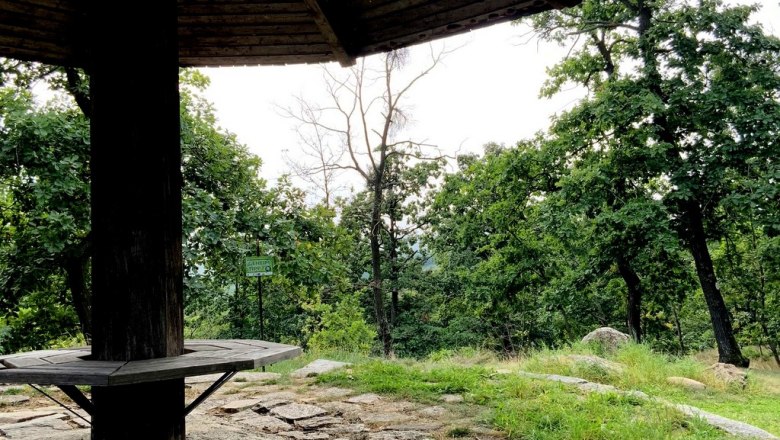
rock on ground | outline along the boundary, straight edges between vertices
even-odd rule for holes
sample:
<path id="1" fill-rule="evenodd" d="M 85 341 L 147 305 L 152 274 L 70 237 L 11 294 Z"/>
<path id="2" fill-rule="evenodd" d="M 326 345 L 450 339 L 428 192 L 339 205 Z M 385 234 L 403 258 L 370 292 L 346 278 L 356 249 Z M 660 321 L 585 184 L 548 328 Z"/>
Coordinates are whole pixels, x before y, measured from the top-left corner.
<path id="1" fill-rule="evenodd" d="M 589 382 L 585 379 L 574 377 L 557 375 L 553 374 L 542 374 L 519 371 L 518 374 L 522 376 L 537 379 L 546 380 L 568 384 L 577 385 L 587 383 Z"/>
<path id="2" fill-rule="evenodd" d="M 278 435 L 297 440 L 329 440 L 330 438 L 329 434 L 318 432 L 289 431 L 280 433 Z"/>
<path id="3" fill-rule="evenodd" d="M 258 400 L 256 405 L 252 406 L 251 409 L 255 412 L 260 414 L 264 414 L 270 412 L 274 408 L 292 403 L 292 402 L 288 400 L 276 399 L 270 400 Z"/>
<path id="4" fill-rule="evenodd" d="M 307 431 L 317 429 L 328 426 L 336 425 L 342 423 L 342 419 L 334 417 L 328 416 L 323 416 L 319 417 L 315 417 L 307 419 L 299 420 L 295 421 L 295 427 Z"/>
<path id="5" fill-rule="evenodd" d="M 17 411 L 0 413 L 0 426 L 2 425 L 20 423 L 38 418 L 50 416 L 58 413 L 61 411 L 53 410 L 25 410 L 23 411 Z"/>
<path id="6" fill-rule="evenodd" d="M 359 413 L 359 419 L 363 422 L 369 425 L 379 425 L 383 426 L 389 424 L 398 424 L 407 422 L 413 419 L 413 417 L 399 412 L 387 411 L 368 411 Z"/>
<path id="7" fill-rule="evenodd" d="M 21 395 L 0 395 L 0 406 L 19 405 L 27 402 L 31 399 L 29 396 Z"/>
<path id="8" fill-rule="evenodd" d="M 380 432 L 373 432 L 368 435 L 368 440 L 414 440 L 433 439 L 432 435 L 428 433 L 419 431 L 382 431 Z"/>
<path id="9" fill-rule="evenodd" d="M 707 368 L 719 379 L 729 385 L 735 385 L 744 388 L 747 384 L 747 374 L 733 364 L 717 363 Z"/>
<path id="10" fill-rule="evenodd" d="M 673 406 L 688 416 L 700 418 L 709 424 L 737 437 L 766 440 L 777 440 L 779 438 L 768 432 L 754 426 L 741 422 L 730 419 L 707 412 L 695 407 L 679 404 Z"/>
<path id="11" fill-rule="evenodd" d="M 242 399 L 229 402 L 219 408 L 222 412 L 230 414 L 237 413 L 246 409 L 250 408 L 259 403 L 259 401 L 255 399 Z"/>
<path id="12" fill-rule="evenodd" d="M 666 379 L 667 383 L 685 388 L 692 390 L 700 391 L 706 389 L 706 385 L 704 383 L 691 379 L 683 377 L 671 376 Z"/>
<path id="13" fill-rule="evenodd" d="M 563 355 L 558 358 L 565 362 L 584 365 L 598 368 L 607 372 L 618 375 L 625 372 L 625 366 L 619 363 L 615 362 L 593 355 Z"/>
<path id="14" fill-rule="evenodd" d="M 231 378 L 231 382 L 265 382 L 277 380 L 281 378 L 280 373 L 264 372 L 239 372 Z M 198 376 L 194 376 L 185 378 L 185 383 L 190 385 L 195 384 L 212 384 L 221 378 L 224 373 L 217 373 L 215 374 L 210 374 Z"/>
<path id="15" fill-rule="evenodd" d="M 583 343 L 595 343 L 601 346 L 607 350 L 612 351 L 616 349 L 621 345 L 629 341 L 630 339 L 629 335 L 609 327 L 601 327 L 587 334 L 582 340 Z"/>
<path id="16" fill-rule="evenodd" d="M 356 396 L 350 398 L 345 401 L 348 403 L 357 404 L 372 405 L 377 403 L 381 401 L 381 397 L 375 394 L 370 393 L 366 394 L 363 394 Z"/>
<path id="17" fill-rule="evenodd" d="M 264 415 L 259 415 L 252 411 L 243 411 L 243 412 L 236 414 L 233 419 L 238 423 L 254 427 L 263 431 L 275 434 L 284 431 L 288 431 L 293 429 L 293 426 L 275 417 Z"/>
<path id="18" fill-rule="evenodd" d="M 340 368 L 351 365 L 350 363 L 340 362 L 323 359 L 317 359 L 302 368 L 290 373 L 290 377 L 301 378 L 311 377 Z"/>
<path id="19" fill-rule="evenodd" d="M 6 437 L 16 439 L 47 439 L 56 435 L 73 431 L 73 427 L 67 422 L 68 416 L 61 413 L 33 419 L 22 422 L 4 425 L 0 426 L 0 431 L 2 431 Z"/>
<path id="20" fill-rule="evenodd" d="M 327 411 L 315 405 L 294 403 L 280 406 L 271 409 L 271 414 L 287 421 L 291 422 L 323 415 L 327 414 Z"/>
<path id="21" fill-rule="evenodd" d="M 417 413 L 421 416 L 426 417 L 430 417 L 435 419 L 443 416 L 447 413 L 446 409 L 440 406 L 433 406 L 420 409 Z"/>

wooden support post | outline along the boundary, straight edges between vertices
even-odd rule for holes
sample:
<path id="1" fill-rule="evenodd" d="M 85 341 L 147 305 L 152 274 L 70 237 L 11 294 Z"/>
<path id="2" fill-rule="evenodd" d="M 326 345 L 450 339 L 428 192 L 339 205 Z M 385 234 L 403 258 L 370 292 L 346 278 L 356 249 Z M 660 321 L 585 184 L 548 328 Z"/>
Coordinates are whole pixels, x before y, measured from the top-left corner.
<path id="1" fill-rule="evenodd" d="M 176 0 L 140 0 L 123 3 L 89 0 L 88 23 L 92 110 L 91 144 L 93 263 L 93 358 L 100 360 L 137 360 L 181 355 L 183 350 L 181 185 L 179 116 L 177 26 Z M 94 407 L 92 440 L 112 439 L 184 440 L 184 379 L 145 384 L 111 387 L 94 387 L 92 391 Z"/>

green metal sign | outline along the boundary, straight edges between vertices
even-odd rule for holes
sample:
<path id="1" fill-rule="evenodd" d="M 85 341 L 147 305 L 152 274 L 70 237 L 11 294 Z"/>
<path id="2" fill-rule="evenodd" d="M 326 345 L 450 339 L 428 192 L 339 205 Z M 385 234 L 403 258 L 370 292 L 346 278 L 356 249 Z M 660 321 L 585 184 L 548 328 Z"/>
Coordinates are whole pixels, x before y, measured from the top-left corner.
<path id="1" fill-rule="evenodd" d="M 246 257 L 245 262 L 246 276 L 252 277 L 269 276 L 273 274 L 273 257 L 265 256 L 253 256 L 251 257 Z"/>

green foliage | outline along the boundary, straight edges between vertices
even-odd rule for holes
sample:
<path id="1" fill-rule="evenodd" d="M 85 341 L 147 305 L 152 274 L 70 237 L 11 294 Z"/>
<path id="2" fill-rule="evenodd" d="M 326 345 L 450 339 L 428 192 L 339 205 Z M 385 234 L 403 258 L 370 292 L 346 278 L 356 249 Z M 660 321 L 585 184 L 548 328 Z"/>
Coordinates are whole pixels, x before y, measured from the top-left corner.
<path id="1" fill-rule="evenodd" d="M 69 283 L 81 268 L 71 263 L 83 259 L 86 251 L 84 244 L 89 232 L 89 218 L 88 163 L 85 159 L 88 151 L 89 129 L 87 121 L 78 111 L 54 106 L 35 108 L 29 94 L 12 89 L 0 89 L 0 102 L 2 121 L 0 128 L 0 227 L 0 283 L 2 314 L 6 328 L 1 346 L 5 352 L 45 347 L 50 340 L 75 334 L 79 322 L 68 294 Z"/>
<path id="2" fill-rule="evenodd" d="M 471 317 L 474 330 L 491 332 L 483 341 L 488 347 L 511 353 L 537 346 L 553 346 L 565 340 L 579 337 L 594 327 L 607 324 L 616 326 L 621 320 L 609 282 L 615 275 L 608 265 L 593 266 L 589 253 L 596 233 L 593 223 L 575 212 L 561 210 L 566 203 L 554 194 L 562 172 L 559 162 L 542 147 L 548 140 L 541 137 L 512 148 L 489 146 L 483 159 L 474 158 L 464 161 L 458 172 L 446 176 L 441 190 L 435 195 L 429 215 L 432 233 L 427 244 L 435 256 L 436 265 L 430 276 L 449 281 L 453 291 L 443 298 L 446 305 L 439 307 L 460 314 L 459 321 Z"/>
<path id="3" fill-rule="evenodd" d="M 366 353 L 372 348 L 376 335 L 375 329 L 367 324 L 364 317 L 364 311 L 359 303 L 359 294 L 344 295 L 334 306 L 325 304 L 321 305 L 322 315 L 320 322 L 320 327 L 311 337 L 308 342 L 309 346 L 314 350 L 325 351 L 338 349 Z"/>
<path id="4" fill-rule="evenodd" d="M 307 315 L 304 306 L 316 302 L 328 303 L 348 288 L 344 276 L 346 267 L 337 256 L 349 253 L 350 240 L 334 223 L 332 210 L 304 206 L 304 194 L 283 178 L 272 189 L 258 176 L 261 161 L 236 140 L 235 136 L 218 128 L 211 104 L 199 97 L 199 91 L 207 85 L 207 78 L 195 71 L 182 71 L 182 97 L 183 213 L 185 276 L 184 282 L 186 335 L 196 337 L 258 337 L 255 280 L 243 277 L 243 258 L 258 251 L 278 258 L 277 273 L 266 282 L 266 334 L 273 339 L 305 344 Z M 74 336 L 79 323 L 88 332 L 89 304 L 89 121 L 69 103 L 36 107 L 28 92 L 8 87 L 0 92 L 2 107 L 0 139 L 0 227 L 0 288 L 2 292 L 2 351 L 42 348 Z"/>

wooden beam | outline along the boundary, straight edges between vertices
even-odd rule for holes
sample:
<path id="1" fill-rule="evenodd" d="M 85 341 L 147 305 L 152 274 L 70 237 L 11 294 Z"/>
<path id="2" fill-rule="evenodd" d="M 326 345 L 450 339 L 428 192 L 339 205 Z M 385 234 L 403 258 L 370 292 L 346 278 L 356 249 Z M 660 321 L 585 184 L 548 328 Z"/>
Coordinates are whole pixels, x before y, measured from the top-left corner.
<path id="1" fill-rule="evenodd" d="M 355 64 L 355 58 L 348 53 L 342 40 L 337 33 L 331 21 L 323 10 L 318 0 L 304 0 L 307 6 L 311 9 L 316 23 L 325 39 L 330 47 L 333 54 L 337 61 L 344 67 L 348 67 Z"/>
<path id="2" fill-rule="evenodd" d="M 570 7 L 580 3 L 580 0 L 546 0 L 546 3 L 555 9 L 562 9 Z"/>

